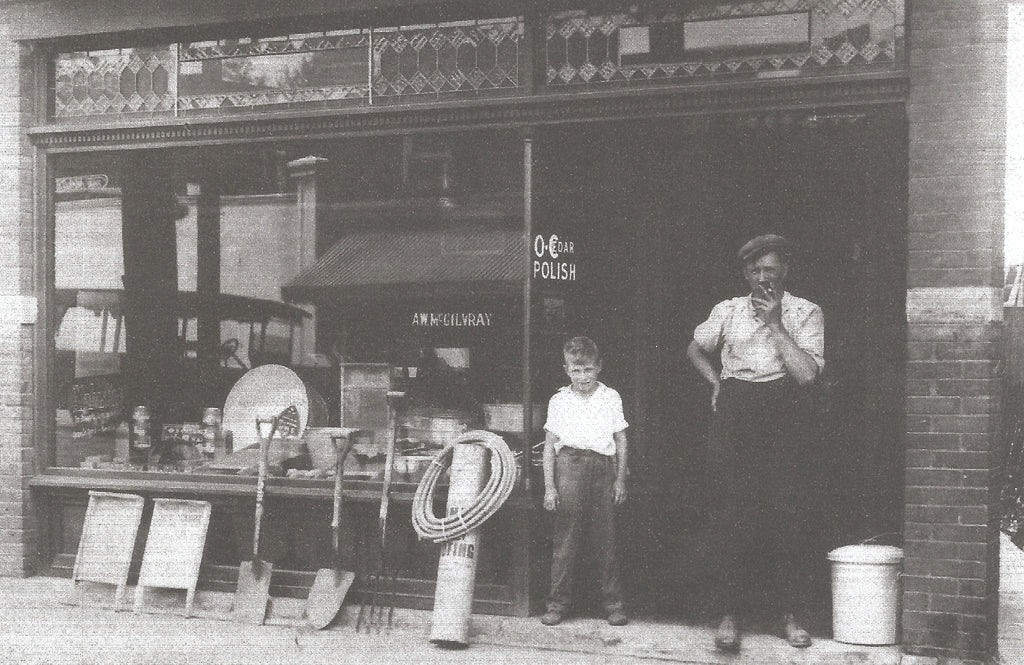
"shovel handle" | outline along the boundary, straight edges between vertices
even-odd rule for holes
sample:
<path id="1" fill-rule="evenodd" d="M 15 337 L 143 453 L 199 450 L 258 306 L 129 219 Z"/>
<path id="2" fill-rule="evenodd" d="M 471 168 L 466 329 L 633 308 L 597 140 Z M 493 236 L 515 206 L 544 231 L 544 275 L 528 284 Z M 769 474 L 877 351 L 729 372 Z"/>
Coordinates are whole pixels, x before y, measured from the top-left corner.
<path id="1" fill-rule="evenodd" d="M 337 558 L 339 548 L 340 518 L 342 498 L 342 489 L 344 474 L 344 463 L 354 444 L 354 438 L 350 436 L 335 435 L 331 437 L 335 453 L 335 476 L 333 500 L 333 514 L 331 523 L 334 553 Z"/>
<path id="2" fill-rule="evenodd" d="M 388 391 L 387 398 L 389 404 L 388 413 L 388 430 L 386 440 L 386 452 L 381 501 L 379 516 L 379 523 L 381 535 L 382 547 L 385 541 L 386 525 L 388 513 L 390 496 L 390 489 L 392 481 L 397 433 L 397 402 L 405 396 L 405 392 L 393 391 Z"/>
<path id="3" fill-rule="evenodd" d="M 261 527 L 264 507 L 263 508 L 270 442 L 276 432 L 278 424 L 277 417 L 268 420 L 257 418 L 256 424 L 259 441 L 259 458 L 256 494 L 256 504 L 254 524 L 253 547 L 253 556 L 254 562 L 259 561 L 259 547 Z M 270 431 L 266 438 L 262 437 L 261 424 L 270 423 Z"/>

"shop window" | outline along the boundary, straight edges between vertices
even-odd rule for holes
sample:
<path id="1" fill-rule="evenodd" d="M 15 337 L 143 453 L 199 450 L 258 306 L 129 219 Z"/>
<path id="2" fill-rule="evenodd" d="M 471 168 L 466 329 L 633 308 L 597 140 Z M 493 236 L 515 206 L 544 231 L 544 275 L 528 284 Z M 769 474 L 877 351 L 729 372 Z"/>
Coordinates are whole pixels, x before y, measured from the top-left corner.
<path id="1" fill-rule="evenodd" d="M 774 0 L 770 2 L 739 2 L 693 3 L 674 12 L 591 15 L 582 10 L 556 14 L 546 20 L 546 83 L 553 86 L 651 82 L 679 82 L 726 77 L 770 78 L 858 68 L 889 69 L 904 66 L 905 9 L 903 0 Z"/>
<path id="2" fill-rule="evenodd" d="M 239 178 L 232 183 L 214 183 L 208 172 L 191 171 L 181 164 L 203 164 L 198 154 L 161 151 L 139 156 L 132 154 L 63 157 L 55 159 L 54 280 L 56 309 L 54 335 L 55 464 L 59 466 L 138 470 L 198 470 L 201 454 L 193 460 L 140 457 L 128 448 L 129 425 L 135 406 L 147 407 L 155 424 L 199 422 L 203 407 L 222 407 L 227 390 L 248 368 L 273 362 L 290 365 L 295 335 L 308 313 L 280 301 L 280 285 L 298 269 L 294 263 L 299 240 L 293 232 L 297 213 L 294 193 L 272 191 L 280 184 L 275 168 L 261 168 L 281 156 L 273 151 L 225 155 L 217 165 Z M 199 239 L 213 232 L 218 238 L 215 254 Z M 254 233 L 268 241 L 252 243 Z"/>
<path id="3" fill-rule="evenodd" d="M 227 395 L 248 370 L 268 365 L 285 365 L 304 382 L 311 404 L 306 426 L 345 425 L 345 368 L 357 364 L 379 366 L 389 387 L 407 392 L 400 421 L 402 449 L 419 450 L 442 443 L 440 428 L 486 425 L 484 404 L 515 404 L 522 396 L 521 302 L 526 250 L 522 235 L 522 144 L 516 132 L 479 131 L 435 136 L 365 138 L 252 147 L 139 151 L 55 157 L 54 278 L 54 356 L 55 450 L 51 460 L 55 467 L 194 474 L 231 472 L 234 450 L 198 448 L 185 440 L 163 445 L 164 425 L 198 426 L 207 408 L 225 409 Z M 358 407 L 372 410 L 366 421 L 378 424 L 375 441 L 383 442 L 388 405 L 382 394 Z M 300 445 L 277 472 L 321 473 Z M 151 448 L 136 447 L 134 416 L 138 406 L 148 411 Z"/>

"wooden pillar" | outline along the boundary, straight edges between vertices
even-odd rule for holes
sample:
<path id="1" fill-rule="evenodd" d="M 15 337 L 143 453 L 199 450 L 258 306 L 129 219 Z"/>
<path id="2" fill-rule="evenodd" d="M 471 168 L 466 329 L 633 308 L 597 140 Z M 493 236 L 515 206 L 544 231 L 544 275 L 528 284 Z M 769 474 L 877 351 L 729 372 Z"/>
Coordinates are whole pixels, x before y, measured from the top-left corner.
<path id="1" fill-rule="evenodd" d="M 324 202 L 318 190 L 318 177 L 328 163 L 327 159 L 314 156 L 309 156 L 288 162 L 287 166 L 291 177 L 295 180 L 297 188 L 297 220 L 300 227 L 300 238 L 298 264 L 299 273 L 314 263 L 317 257 L 317 225 Z M 296 337 L 292 360 L 293 364 L 311 364 L 311 356 L 316 353 L 316 328 L 317 324 L 316 307 L 305 307 L 312 314 L 302 325 L 302 329 Z"/>

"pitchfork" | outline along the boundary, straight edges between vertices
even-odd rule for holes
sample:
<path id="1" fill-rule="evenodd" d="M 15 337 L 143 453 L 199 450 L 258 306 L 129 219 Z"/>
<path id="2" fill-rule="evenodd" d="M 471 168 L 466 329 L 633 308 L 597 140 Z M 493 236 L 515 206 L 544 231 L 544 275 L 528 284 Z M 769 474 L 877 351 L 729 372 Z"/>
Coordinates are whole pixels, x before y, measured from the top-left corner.
<path id="1" fill-rule="evenodd" d="M 403 392 L 388 391 L 387 396 L 389 405 L 388 412 L 388 435 L 378 523 L 380 538 L 380 550 L 376 571 L 367 575 L 367 589 L 363 596 L 356 622 L 356 632 L 364 628 L 368 633 L 372 629 L 379 633 L 385 626 L 390 630 L 393 623 L 396 595 L 396 572 L 387 559 L 387 540 L 386 531 L 395 453 L 395 441 L 397 437 L 396 420 L 396 402 L 404 396 Z M 387 601 L 387 609 L 382 603 Z"/>

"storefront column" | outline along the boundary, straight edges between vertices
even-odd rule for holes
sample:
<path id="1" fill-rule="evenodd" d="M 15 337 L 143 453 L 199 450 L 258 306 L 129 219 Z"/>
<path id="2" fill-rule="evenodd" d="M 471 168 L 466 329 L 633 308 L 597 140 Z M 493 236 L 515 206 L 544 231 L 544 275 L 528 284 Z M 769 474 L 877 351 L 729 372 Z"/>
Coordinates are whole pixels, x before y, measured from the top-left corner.
<path id="1" fill-rule="evenodd" d="M 33 296 L 42 241 L 35 231 L 33 214 L 33 160 L 31 148 L 22 128 L 32 115 L 34 97 L 31 86 L 34 82 L 28 48 L 13 41 L 8 33 L 12 26 L 0 20 L 0 195 L 6 203 L 0 209 L 0 330 L 0 493 L 0 576 L 21 576 L 33 573 L 37 538 L 27 480 L 36 469 L 34 430 L 35 418 L 45 400 L 37 404 L 33 374 L 41 365 L 33 360 L 41 338 L 38 334 L 37 299 Z"/>
<path id="2" fill-rule="evenodd" d="M 903 649 L 909 653 L 964 662 L 986 662 L 996 651 L 998 580 L 1001 379 L 998 370 L 1002 304 L 1007 8 L 1004 0 L 923 0 L 914 2 L 908 16 L 911 72 L 909 119 L 908 283 L 907 306 L 905 549 L 906 554 L 903 605 Z"/>
<path id="3" fill-rule="evenodd" d="M 532 459 L 533 431 L 533 411 L 531 347 L 532 307 L 532 278 L 530 269 L 532 257 L 528 249 L 524 251 L 525 275 L 523 286 L 523 372 L 522 376 L 523 426 L 524 435 L 523 448 L 523 470 L 520 480 L 525 495 L 530 496 L 530 474 Z M 523 223 L 525 247 L 530 248 L 533 238 L 532 200 L 533 196 L 533 128 L 526 128 L 523 135 Z"/>
<path id="4" fill-rule="evenodd" d="M 318 197 L 318 171 L 320 175 L 329 160 L 314 156 L 309 156 L 288 162 L 287 166 L 291 177 L 295 180 L 297 189 L 297 218 L 299 226 L 299 253 L 296 274 L 315 263 L 317 256 L 317 223 L 323 203 L 322 197 Z M 297 336 L 292 361 L 297 365 L 312 364 L 311 358 L 316 352 L 316 307 L 310 304 L 302 307 L 310 312 L 310 318 L 302 324 L 301 332 Z"/>

